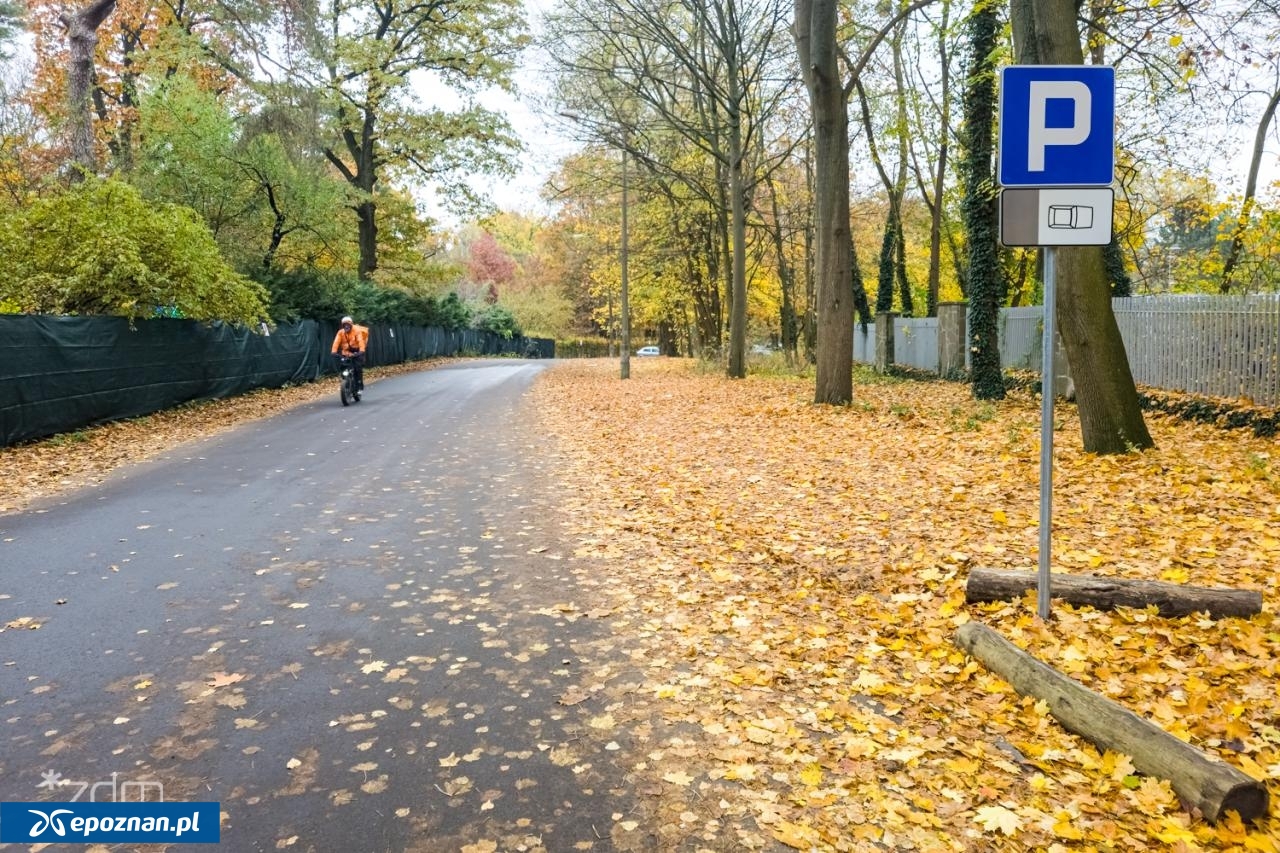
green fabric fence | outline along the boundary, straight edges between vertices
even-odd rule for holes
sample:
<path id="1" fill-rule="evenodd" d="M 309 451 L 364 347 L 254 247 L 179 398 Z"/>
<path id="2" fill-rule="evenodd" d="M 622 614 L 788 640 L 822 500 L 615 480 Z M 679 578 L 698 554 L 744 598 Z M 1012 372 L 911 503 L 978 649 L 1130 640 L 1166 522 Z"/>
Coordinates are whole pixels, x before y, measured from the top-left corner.
<path id="1" fill-rule="evenodd" d="M 102 422 L 145 415 L 191 401 L 235 396 L 257 388 L 274 388 L 311 381 L 336 369 L 329 350 L 338 326 L 307 321 L 282 325 L 263 335 L 241 327 L 170 319 L 139 320 L 132 328 L 125 318 L 0 315 L 0 447 Z M 406 326 L 373 326 L 366 365 L 386 365 L 435 356 L 513 354 L 536 357 L 554 357 L 554 342 L 540 339 L 515 338 L 508 340 L 477 330 L 452 331 Z"/>

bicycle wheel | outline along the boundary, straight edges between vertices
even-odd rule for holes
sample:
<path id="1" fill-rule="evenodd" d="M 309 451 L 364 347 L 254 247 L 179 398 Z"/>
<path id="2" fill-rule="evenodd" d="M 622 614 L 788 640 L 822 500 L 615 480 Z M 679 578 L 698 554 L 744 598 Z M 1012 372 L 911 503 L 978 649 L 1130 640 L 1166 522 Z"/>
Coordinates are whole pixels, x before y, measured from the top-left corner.
<path id="1" fill-rule="evenodd" d="M 340 399 L 344 407 L 350 405 L 352 392 L 351 389 L 351 381 L 349 373 L 344 373 L 340 382 Z"/>

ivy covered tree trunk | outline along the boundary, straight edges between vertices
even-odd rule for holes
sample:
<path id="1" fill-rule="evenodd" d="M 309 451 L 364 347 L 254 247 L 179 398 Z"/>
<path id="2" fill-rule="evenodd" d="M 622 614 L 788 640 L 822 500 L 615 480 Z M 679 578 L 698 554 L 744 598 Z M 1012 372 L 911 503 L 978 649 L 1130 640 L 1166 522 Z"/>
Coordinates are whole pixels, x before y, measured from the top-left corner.
<path id="1" fill-rule="evenodd" d="M 858 321 L 864 329 L 873 321 L 873 317 L 865 286 L 865 280 L 861 270 L 857 250 L 852 238 L 851 228 L 847 233 L 849 248 L 849 258 L 853 304 Z"/>
<path id="2" fill-rule="evenodd" d="M 1056 305 L 1059 330 L 1075 384 L 1085 452 L 1115 454 L 1155 446 L 1143 418 L 1131 369 L 1111 304 L 1111 293 L 1102 247 L 1058 248 Z M 1017 64 L 1078 65 L 1083 63 L 1075 0 L 1015 0 L 1011 8 Z"/>
<path id="3" fill-rule="evenodd" d="M 914 317 L 914 301 L 907 272 L 906 257 L 906 245 L 905 234 L 899 208 L 899 214 L 896 218 L 896 225 L 897 233 L 895 241 L 895 273 L 899 294 L 902 316 L 909 317 Z"/>
<path id="4" fill-rule="evenodd" d="M 998 342 L 998 322 L 1000 303 L 1000 267 L 998 254 L 996 193 L 992 163 L 996 91 L 994 54 L 1001 26 L 998 4 L 985 0 L 975 7 L 967 22 L 971 58 L 966 77 L 963 99 L 964 124 L 963 135 L 964 151 L 961 169 L 964 186 L 963 215 L 968 238 L 967 296 L 968 300 L 968 343 L 970 351 L 970 375 L 973 397 L 982 400 L 1003 399 L 1006 391 L 1002 375 Z"/>
<path id="5" fill-rule="evenodd" d="M 893 311 L 894 287 L 898 287 L 902 313 L 910 317 L 914 310 L 905 268 L 905 240 L 901 215 L 905 195 L 909 154 L 906 136 L 900 132 L 897 137 L 898 149 L 898 171 L 896 176 L 891 177 L 881 156 L 871 116 L 870 102 L 865 88 L 859 78 L 853 82 L 853 89 L 858 93 L 863 125 L 866 133 L 870 155 L 885 188 L 889 203 L 880 253 L 877 286 L 876 314 Z M 896 30 L 893 41 L 896 75 L 899 85 L 899 95 L 897 101 L 899 129 L 906 126 L 906 107 L 901 62 L 900 30 Z"/>
<path id="6" fill-rule="evenodd" d="M 896 253 L 896 243 L 898 236 L 898 230 L 896 226 L 897 205 L 892 202 L 885 222 L 879 259 L 877 286 L 876 315 L 887 313 L 893 311 Z"/>

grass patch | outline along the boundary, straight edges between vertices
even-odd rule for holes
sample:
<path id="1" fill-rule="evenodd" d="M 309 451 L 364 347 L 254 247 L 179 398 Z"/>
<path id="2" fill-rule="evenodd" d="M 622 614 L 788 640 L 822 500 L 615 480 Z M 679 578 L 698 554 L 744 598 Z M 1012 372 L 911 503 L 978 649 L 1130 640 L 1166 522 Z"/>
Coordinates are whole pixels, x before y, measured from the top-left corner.
<path id="1" fill-rule="evenodd" d="M 767 377 L 800 378 L 813 379 L 816 374 L 815 367 L 802 356 L 798 356 L 793 360 L 789 360 L 786 353 L 777 351 L 766 354 L 748 354 L 748 369 L 750 374 Z"/>
<path id="2" fill-rule="evenodd" d="M 65 433 L 54 435 L 47 440 L 52 446 L 63 447 L 86 443 L 89 439 L 89 435 L 84 429 L 72 432 Z"/>
<path id="3" fill-rule="evenodd" d="M 996 418 L 997 410 L 995 406 L 988 402 L 982 402 L 971 408 L 960 406 L 953 407 L 950 412 L 953 430 L 975 432 L 981 429 L 981 425 L 990 422 Z"/>

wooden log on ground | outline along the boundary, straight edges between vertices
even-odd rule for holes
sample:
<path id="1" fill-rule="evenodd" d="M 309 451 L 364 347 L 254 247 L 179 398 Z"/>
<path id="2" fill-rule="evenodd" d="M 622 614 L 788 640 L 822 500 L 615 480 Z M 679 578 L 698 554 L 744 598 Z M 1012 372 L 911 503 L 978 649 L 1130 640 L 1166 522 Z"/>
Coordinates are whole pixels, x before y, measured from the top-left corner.
<path id="1" fill-rule="evenodd" d="M 1051 577 L 1051 596 L 1077 606 L 1088 605 L 1100 610 L 1114 609 L 1121 606 L 1139 608 L 1156 605 L 1161 616 L 1178 617 L 1206 611 L 1212 618 L 1235 617 L 1248 618 L 1262 611 L 1262 595 L 1259 591 L 1217 587 L 1203 587 L 1152 581 L 1053 573 Z M 971 571 L 966 586 L 966 599 L 969 603 L 1017 599 L 1037 586 L 1037 573 L 979 568 Z"/>
<path id="2" fill-rule="evenodd" d="M 1009 682 L 1020 694 L 1046 701 L 1053 716 L 1068 730 L 1082 736 L 1100 748 L 1130 756 L 1137 772 L 1168 780 L 1185 805 L 1198 809 L 1208 821 L 1215 823 L 1233 810 L 1247 823 L 1267 813 L 1268 795 L 1264 785 L 1231 766 L 1208 756 L 1169 733 L 1034 658 L 983 624 L 971 622 L 959 628 L 954 643 Z"/>

